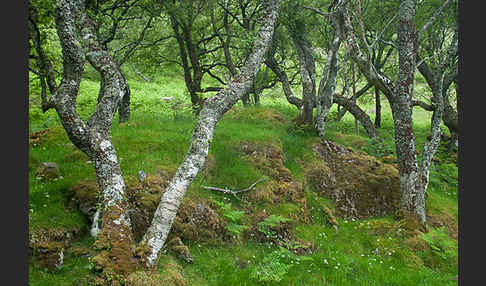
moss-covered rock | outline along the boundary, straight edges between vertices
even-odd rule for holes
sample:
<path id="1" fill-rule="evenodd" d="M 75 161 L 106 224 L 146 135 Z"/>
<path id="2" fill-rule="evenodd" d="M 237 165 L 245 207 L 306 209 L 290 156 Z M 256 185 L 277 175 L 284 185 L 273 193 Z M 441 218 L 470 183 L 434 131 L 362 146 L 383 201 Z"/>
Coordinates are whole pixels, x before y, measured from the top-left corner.
<path id="1" fill-rule="evenodd" d="M 54 179 L 58 177 L 60 173 L 59 168 L 57 164 L 53 162 L 41 162 L 38 167 L 36 171 L 36 176 L 46 180 Z"/>
<path id="2" fill-rule="evenodd" d="M 248 120 L 265 122 L 275 126 L 280 126 L 285 125 L 287 121 L 283 115 L 275 109 L 269 108 L 243 108 L 233 107 L 228 113 L 228 117 L 233 120 L 243 120 L 247 121 Z"/>
<path id="3" fill-rule="evenodd" d="M 75 185 L 68 189 L 69 204 L 70 208 L 79 210 L 91 220 L 94 215 L 96 211 L 96 206 L 98 202 L 99 194 L 99 190 L 97 182 L 93 180 L 84 180 Z"/>
<path id="4" fill-rule="evenodd" d="M 312 145 L 312 150 L 318 159 L 306 164 L 306 177 L 309 184 L 322 195 L 334 201 L 336 208 L 336 214 L 342 217 L 357 218 L 365 218 L 393 214 L 398 209 L 400 196 L 398 170 L 392 165 L 383 163 L 376 158 L 340 145 L 328 140 L 328 147 L 319 142 Z"/>
<path id="5" fill-rule="evenodd" d="M 458 224 L 455 218 L 450 214 L 446 212 L 429 212 L 427 215 L 427 221 L 430 227 L 436 228 L 445 227 L 450 237 L 456 240 L 458 240 Z"/>
<path id="6" fill-rule="evenodd" d="M 129 214 L 132 225 L 133 237 L 136 242 L 140 241 L 151 223 L 156 209 L 174 171 L 172 170 L 160 170 L 152 174 L 148 174 L 146 178 L 142 183 L 131 177 L 125 178 L 127 186 L 126 190 L 127 202 L 129 205 Z M 186 197 L 181 204 L 171 230 L 171 235 L 180 237 L 183 241 L 187 240 L 203 242 L 214 240 L 222 240 L 229 235 L 224 227 L 225 222 L 214 209 L 214 207 L 207 201 L 200 199 L 196 201 Z M 92 181 L 83 181 L 71 188 L 70 193 L 72 197 L 71 204 L 76 207 L 92 221 L 98 201 L 98 188 L 96 182 Z"/>

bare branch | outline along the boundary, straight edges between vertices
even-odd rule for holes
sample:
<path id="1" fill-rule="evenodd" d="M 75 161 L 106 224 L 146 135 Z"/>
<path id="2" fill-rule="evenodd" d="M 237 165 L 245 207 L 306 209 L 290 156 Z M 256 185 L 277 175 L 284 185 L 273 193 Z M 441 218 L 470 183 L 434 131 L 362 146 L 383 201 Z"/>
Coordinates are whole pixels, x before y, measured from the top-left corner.
<path id="1" fill-rule="evenodd" d="M 446 0 L 442 6 L 436 10 L 429 20 L 421 29 L 418 34 L 418 38 L 417 39 L 419 40 L 427 28 L 430 27 L 440 14 L 444 9 L 450 2 L 450 0 Z"/>
<path id="2" fill-rule="evenodd" d="M 266 180 L 267 180 L 267 178 L 263 178 L 258 180 L 252 184 L 247 188 L 238 190 L 234 190 L 221 188 L 209 186 L 200 186 L 204 189 L 215 191 L 222 192 L 225 194 L 230 194 L 234 196 L 236 198 L 240 200 L 236 195 L 237 194 L 249 191 L 253 189 L 257 184 Z"/>
<path id="3" fill-rule="evenodd" d="M 397 18 L 398 14 L 396 14 L 386 25 L 383 29 L 379 35 L 377 35 L 374 41 L 371 45 L 371 48 L 373 48 L 379 40 L 380 40 L 384 33 L 393 21 Z"/>
<path id="4" fill-rule="evenodd" d="M 437 107 L 432 104 L 428 104 L 424 102 L 416 100 L 413 100 L 412 103 L 413 106 L 418 106 L 427 111 L 434 111 L 436 108 Z"/>
<path id="5" fill-rule="evenodd" d="M 312 11 L 316 13 L 325 17 L 328 17 L 335 13 L 335 12 L 328 13 L 322 12 L 322 11 L 318 9 L 313 7 L 303 6 L 302 7 L 304 8 Z"/>

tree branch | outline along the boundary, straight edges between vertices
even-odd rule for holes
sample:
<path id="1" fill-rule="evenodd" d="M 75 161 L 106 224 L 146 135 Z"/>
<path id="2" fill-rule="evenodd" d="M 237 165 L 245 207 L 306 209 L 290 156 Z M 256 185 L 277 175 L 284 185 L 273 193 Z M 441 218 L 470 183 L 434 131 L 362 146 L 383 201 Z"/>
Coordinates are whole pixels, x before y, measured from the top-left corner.
<path id="1" fill-rule="evenodd" d="M 236 195 L 237 194 L 250 191 L 251 190 L 259 183 L 264 181 L 268 179 L 267 178 L 263 178 L 258 180 L 252 184 L 247 188 L 238 190 L 234 190 L 221 188 L 209 186 L 200 186 L 204 189 L 215 191 L 222 192 L 225 194 L 230 194 L 234 196 L 236 198 L 240 200 Z"/>
<path id="2" fill-rule="evenodd" d="M 434 12 L 434 13 L 429 20 L 421 29 L 418 34 L 417 42 L 421 37 L 427 28 L 430 27 L 444 9 L 450 2 L 450 0 L 446 0 L 444 4 Z"/>

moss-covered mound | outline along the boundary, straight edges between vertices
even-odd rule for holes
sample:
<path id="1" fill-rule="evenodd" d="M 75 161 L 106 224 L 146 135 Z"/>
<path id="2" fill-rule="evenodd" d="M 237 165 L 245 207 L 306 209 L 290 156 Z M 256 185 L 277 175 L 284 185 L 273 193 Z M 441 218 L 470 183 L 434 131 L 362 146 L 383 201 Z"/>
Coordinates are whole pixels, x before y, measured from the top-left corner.
<path id="1" fill-rule="evenodd" d="M 312 149 L 317 159 L 307 163 L 306 178 L 310 185 L 322 195 L 334 201 L 336 208 L 336 212 L 338 216 L 358 219 L 371 217 L 382 216 L 394 213 L 398 208 L 400 196 L 398 170 L 392 165 L 383 163 L 376 158 L 353 150 L 328 140 L 328 147 L 319 142 L 312 145 Z"/>
<path id="2" fill-rule="evenodd" d="M 234 107 L 228 112 L 227 116 L 232 120 L 256 121 L 269 123 L 273 125 L 280 126 L 284 125 L 287 121 L 281 113 L 274 109 L 270 108 L 266 109 L 250 108 L 242 108 Z"/>
<path id="3" fill-rule="evenodd" d="M 64 254 L 67 248 L 70 247 L 72 240 L 76 237 L 83 234 L 84 229 L 73 227 L 67 228 L 57 227 L 55 228 L 38 228 L 30 231 L 29 236 L 29 253 L 37 266 L 41 268 L 46 268 L 50 270 L 55 270 L 63 264 L 63 260 Z"/>
<path id="4" fill-rule="evenodd" d="M 148 227 L 151 223 L 156 209 L 174 171 L 160 170 L 152 174 L 148 174 L 144 181 L 140 182 L 133 178 L 126 178 L 127 187 L 126 192 L 130 211 L 129 215 L 131 220 L 134 238 L 137 242 L 141 240 Z M 224 221 L 214 209 L 210 203 L 201 199 L 195 201 L 188 199 L 184 199 L 179 209 L 171 231 L 172 237 L 178 236 L 184 241 L 198 241 L 205 242 L 216 239 L 219 240 L 223 239 L 227 234 L 224 227 Z M 72 197 L 71 202 L 72 207 L 76 207 L 92 221 L 98 201 L 98 188 L 96 182 L 92 181 L 88 182 L 84 181 L 70 188 L 70 192 Z"/>
<path id="5" fill-rule="evenodd" d="M 274 209 L 285 209 L 285 215 L 289 218 L 295 219 L 296 222 L 308 223 L 310 222 L 305 193 L 302 183 L 296 180 L 290 170 L 284 165 L 285 159 L 282 144 L 278 139 L 276 142 L 265 142 L 243 141 L 238 144 L 237 147 L 242 156 L 258 169 L 262 174 L 268 176 L 270 180 L 256 186 L 255 189 L 246 193 L 246 199 L 251 202 L 259 204 L 265 204 Z M 288 203 L 291 203 L 290 210 Z"/>
<path id="6" fill-rule="evenodd" d="M 280 141 L 274 142 L 262 142 L 242 141 L 237 146 L 239 152 L 243 153 L 244 157 L 250 161 L 264 174 L 277 181 L 290 182 L 294 181 L 291 171 L 284 166 L 285 157 L 282 149 L 282 145 Z"/>
<path id="7" fill-rule="evenodd" d="M 169 263 L 165 266 L 165 270 L 162 274 L 156 273 L 152 273 L 148 271 L 139 271 L 131 273 L 125 280 L 125 286 L 185 286 L 189 285 L 185 279 L 182 273 L 182 268 L 179 264 L 173 263 Z"/>
<path id="8" fill-rule="evenodd" d="M 44 129 L 42 130 L 30 133 L 29 136 L 29 145 L 32 146 L 38 146 L 42 144 L 48 140 L 48 136 L 51 132 L 51 129 Z"/>
<path id="9" fill-rule="evenodd" d="M 226 222 L 215 210 L 217 208 L 207 201 L 201 200 L 196 201 L 188 200 L 184 200 L 181 204 L 171 230 L 172 235 L 180 237 L 184 241 L 199 242 L 206 243 L 219 242 L 228 238 L 229 234 L 225 228 Z"/>
<path id="10" fill-rule="evenodd" d="M 167 170 L 163 169 L 157 171 L 153 174 L 148 174 L 143 182 L 130 178 L 126 178 L 127 188 L 127 199 L 130 206 L 130 217 L 135 241 L 140 241 L 151 223 L 154 214 L 163 193 L 169 183 L 170 179 L 175 172 L 172 170 Z"/>

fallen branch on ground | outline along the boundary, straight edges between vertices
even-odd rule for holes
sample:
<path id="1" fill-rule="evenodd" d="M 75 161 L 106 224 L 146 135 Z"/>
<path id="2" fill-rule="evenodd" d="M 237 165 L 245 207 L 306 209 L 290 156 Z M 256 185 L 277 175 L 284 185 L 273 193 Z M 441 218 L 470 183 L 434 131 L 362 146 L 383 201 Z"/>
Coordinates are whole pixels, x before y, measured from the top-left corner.
<path id="1" fill-rule="evenodd" d="M 267 180 L 267 178 L 263 178 L 259 180 L 258 180 L 252 184 L 247 188 L 239 190 L 234 190 L 221 188 L 209 186 L 202 186 L 202 188 L 214 191 L 217 191 L 222 192 L 226 194 L 231 194 L 236 198 L 240 200 L 236 195 L 236 194 L 245 192 L 249 191 L 255 187 L 255 185 L 266 180 Z"/>

